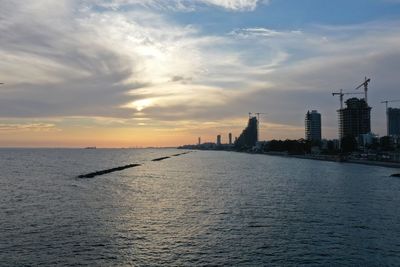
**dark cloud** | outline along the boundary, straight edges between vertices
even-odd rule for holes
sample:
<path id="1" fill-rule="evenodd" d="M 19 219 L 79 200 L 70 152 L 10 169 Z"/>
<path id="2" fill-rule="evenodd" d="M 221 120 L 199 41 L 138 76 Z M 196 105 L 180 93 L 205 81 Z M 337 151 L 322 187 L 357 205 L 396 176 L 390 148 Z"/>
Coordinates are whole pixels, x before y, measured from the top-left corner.
<path id="1" fill-rule="evenodd" d="M 0 72 L 8 74 L 5 80 L 11 80 L 0 89 L 0 114 L 4 117 L 38 117 L 61 116 L 105 116 L 128 117 L 131 111 L 118 108 L 129 100 L 126 92 L 145 85 L 138 82 L 129 82 L 135 75 L 136 64 L 130 57 L 106 43 L 109 37 L 93 29 L 90 21 L 86 21 L 87 25 L 68 11 L 57 17 L 43 13 L 45 10 L 35 9 L 35 5 L 24 7 L 17 1 L 15 8 L 16 16 L 7 21 L 3 9 L 0 24 L 2 42 L 0 53 L 3 63 L 0 68 Z M 6 5 L 5 10 L 11 9 Z"/>

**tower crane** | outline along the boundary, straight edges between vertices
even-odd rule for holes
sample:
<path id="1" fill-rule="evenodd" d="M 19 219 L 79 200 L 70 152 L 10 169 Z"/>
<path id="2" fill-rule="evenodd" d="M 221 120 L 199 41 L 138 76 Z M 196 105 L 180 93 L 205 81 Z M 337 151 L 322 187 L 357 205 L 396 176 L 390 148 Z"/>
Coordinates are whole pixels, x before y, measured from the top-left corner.
<path id="1" fill-rule="evenodd" d="M 343 99 L 344 95 L 362 94 L 364 93 L 345 93 L 344 94 L 343 89 L 339 89 L 341 90 L 338 92 L 334 92 L 333 91 L 332 96 L 339 95 L 340 99 L 340 109 L 343 109 Z"/>
<path id="2" fill-rule="evenodd" d="M 266 114 L 268 113 L 263 113 L 259 112 L 254 114 L 258 115 L 257 116 L 258 121 L 259 119 L 260 114 Z"/>
<path id="3" fill-rule="evenodd" d="M 388 108 L 388 103 L 395 102 L 400 102 L 400 100 L 384 100 L 386 101 L 381 101 L 381 103 L 385 103 L 386 105 L 386 111 Z"/>
<path id="4" fill-rule="evenodd" d="M 364 87 L 365 101 L 368 105 L 367 93 L 368 95 L 368 84 L 370 83 L 371 79 L 366 77 L 365 78 L 364 82 L 357 87 L 356 86 L 356 90 L 362 87 Z"/>
<path id="5" fill-rule="evenodd" d="M 386 101 L 381 101 L 382 105 L 384 102 L 386 107 L 386 112 L 387 128 L 387 134 L 389 137 L 389 120 L 388 107 L 388 103 L 396 102 L 400 102 L 400 100 L 384 100 Z"/>

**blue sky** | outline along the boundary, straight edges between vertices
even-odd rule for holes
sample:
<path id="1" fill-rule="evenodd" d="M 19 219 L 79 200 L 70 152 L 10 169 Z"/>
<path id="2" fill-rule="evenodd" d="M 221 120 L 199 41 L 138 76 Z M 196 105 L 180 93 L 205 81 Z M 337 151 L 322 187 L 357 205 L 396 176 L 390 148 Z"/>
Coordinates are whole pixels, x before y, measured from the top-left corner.
<path id="1" fill-rule="evenodd" d="M 399 18 L 400 8 L 400 1 L 370 0 L 337 0 L 333 1 L 325 0 L 273 0 L 268 4 L 259 4 L 255 10 L 248 12 L 233 12 L 229 10 L 221 8 L 210 8 L 205 7 L 196 12 L 171 12 L 170 15 L 180 23 L 202 25 L 206 31 L 214 33 L 222 33 L 229 31 L 233 28 L 254 27 L 262 27 L 273 28 L 279 30 L 301 29 L 311 27 L 314 25 L 339 25 L 358 24 L 378 20 L 395 20 Z"/>
<path id="2" fill-rule="evenodd" d="M 0 146 L 86 146 L 93 140 L 92 133 L 97 132 L 93 145 L 106 146 L 176 145 L 195 142 L 200 135 L 204 141 L 213 141 L 216 135 L 239 134 L 245 125 L 248 112 L 264 112 L 268 114 L 262 118 L 262 137 L 266 139 L 302 138 L 304 134 L 304 115 L 308 110 L 317 109 L 322 113 L 324 138 L 337 138 L 337 109 L 340 102 L 330 94 L 341 89 L 352 91 L 367 76 L 372 79 L 369 98 L 372 108 L 372 131 L 383 136 L 385 132 L 385 112 L 381 100 L 400 99 L 397 76 L 400 65 L 400 0 L 353 0 L 349 1 L 299 0 L 170 0 L 53 0 L 31 1 L 16 0 L 12 1 L 0 1 L 0 82 L 6 83 L 0 87 Z"/>

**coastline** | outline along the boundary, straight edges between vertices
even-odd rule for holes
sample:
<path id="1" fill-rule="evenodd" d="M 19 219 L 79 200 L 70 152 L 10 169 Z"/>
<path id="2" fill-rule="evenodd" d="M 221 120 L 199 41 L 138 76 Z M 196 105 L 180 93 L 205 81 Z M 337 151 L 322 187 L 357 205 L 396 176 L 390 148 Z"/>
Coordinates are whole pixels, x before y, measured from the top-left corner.
<path id="1" fill-rule="evenodd" d="M 211 150 L 205 149 L 208 151 L 223 151 L 241 153 L 255 154 L 264 155 L 275 156 L 289 158 L 307 159 L 312 160 L 325 161 L 341 163 L 361 164 L 364 165 L 384 167 L 398 169 L 400 169 L 400 162 L 392 162 L 378 161 L 358 159 L 350 159 L 342 158 L 338 155 L 303 155 L 289 154 L 285 152 L 265 152 L 261 153 L 229 150 L 215 150 L 209 149 Z M 190 149 L 193 150 L 199 150 L 197 149 Z M 182 149 L 181 147 L 177 149 Z"/>
<path id="2" fill-rule="evenodd" d="M 263 152 L 265 153 L 260 153 L 263 154 L 273 156 L 278 156 L 291 158 L 308 159 L 313 160 L 326 161 L 342 163 L 346 163 L 361 164 L 365 165 L 376 166 L 392 168 L 396 168 L 400 169 L 400 163 L 394 162 L 374 161 L 370 160 L 354 159 L 346 159 L 344 160 L 340 159 L 336 154 L 335 156 L 331 155 L 291 155 L 286 153 L 274 152 Z"/>
<path id="3" fill-rule="evenodd" d="M 293 154 L 289 154 L 286 152 L 265 152 L 259 153 L 261 152 L 237 151 L 233 150 L 213 149 L 202 149 L 190 148 L 178 147 L 177 149 L 199 150 L 214 151 L 221 151 L 242 153 L 265 155 L 283 157 L 290 158 L 307 159 L 311 160 L 326 161 L 341 163 L 361 164 L 364 165 L 384 167 L 396 169 L 400 169 L 400 164 L 400 162 L 396 162 L 378 161 L 374 160 L 354 159 L 350 159 L 343 157 L 339 155 L 313 155 L 309 154 L 305 155 Z M 398 174 L 400 177 L 400 170 Z"/>

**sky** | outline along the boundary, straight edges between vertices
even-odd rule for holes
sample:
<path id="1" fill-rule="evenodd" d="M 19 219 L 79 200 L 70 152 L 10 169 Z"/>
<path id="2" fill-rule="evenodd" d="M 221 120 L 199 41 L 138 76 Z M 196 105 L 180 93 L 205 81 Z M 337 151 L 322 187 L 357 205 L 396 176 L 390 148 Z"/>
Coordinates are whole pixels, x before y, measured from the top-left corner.
<path id="1" fill-rule="evenodd" d="M 304 138 L 304 117 L 307 110 L 318 110 L 322 115 L 322 136 L 329 139 L 337 138 L 337 112 L 341 102 L 330 93 L 342 89 L 351 93 L 367 77 L 371 78 L 368 99 L 372 109 L 372 132 L 384 136 L 386 131 L 384 100 L 400 99 L 399 81 L 400 57 L 400 0 L 131 0 L 0 0 L 0 82 L 5 84 L 0 85 L 0 147 L 127 147 L 172 146 L 196 143 L 199 136 L 204 141 L 215 141 L 218 134 L 222 134 L 222 141 L 226 143 L 228 132 L 237 137 L 246 125 L 249 112 L 260 112 L 260 133 L 263 140 Z M 400 107 L 400 102 L 393 102 L 392 107 Z"/>

